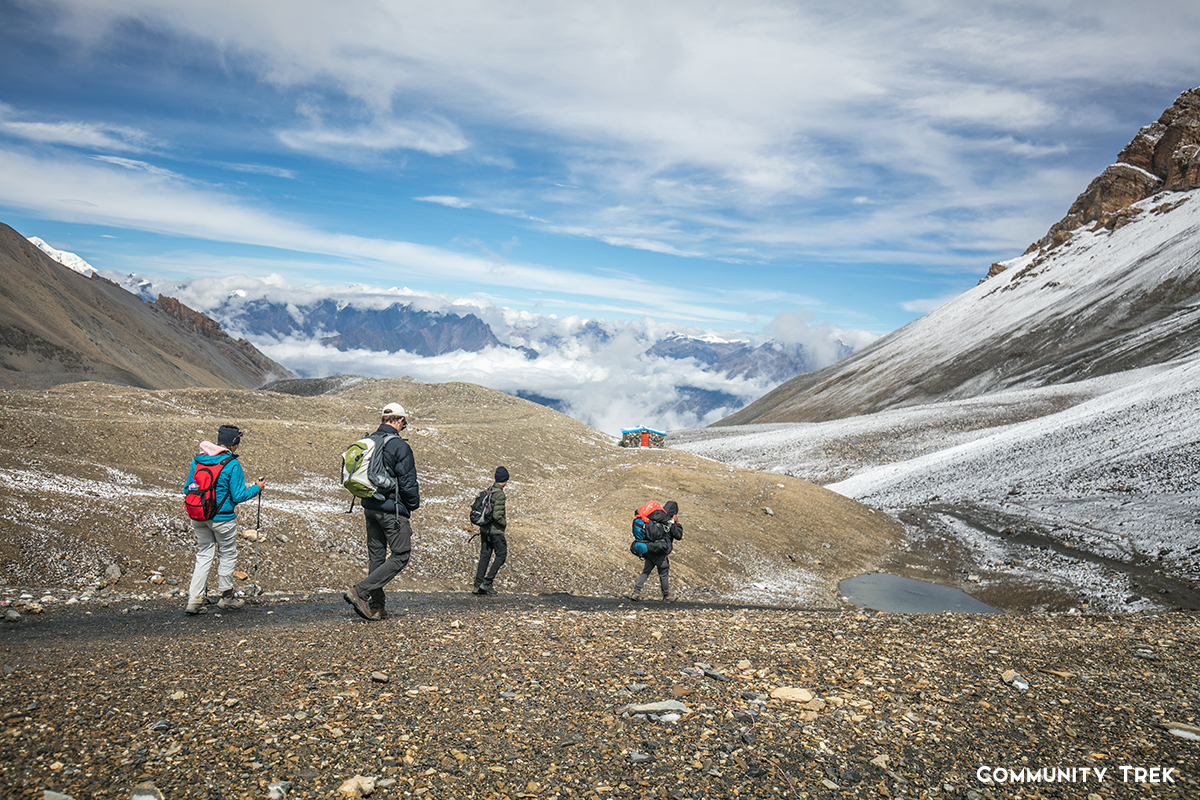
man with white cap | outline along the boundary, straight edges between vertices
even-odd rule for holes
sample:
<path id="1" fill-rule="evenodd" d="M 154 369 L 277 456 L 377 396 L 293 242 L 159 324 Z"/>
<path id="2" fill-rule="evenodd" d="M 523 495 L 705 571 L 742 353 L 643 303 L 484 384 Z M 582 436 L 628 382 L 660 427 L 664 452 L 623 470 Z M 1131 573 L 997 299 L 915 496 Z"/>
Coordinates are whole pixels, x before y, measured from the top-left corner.
<path id="1" fill-rule="evenodd" d="M 376 446 L 381 447 L 383 468 L 396 482 L 394 493 L 382 500 L 372 496 L 361 500 L 365 515 L 369 573 L 367 578 L 344 592 L 343 597 L 359 616 L 372 622 L 386 618 L 386 600 L 383 587 L 406 567 L 410 559 L 412 530 L 409 515 L 420 506 L 419 487 L 413 453 L 409 444 L 398 435 L 407 427 L 407 411 L 398 403 L 390 403 L 383 408 L 380 427 L 370 436 L 378 439 Z"/>

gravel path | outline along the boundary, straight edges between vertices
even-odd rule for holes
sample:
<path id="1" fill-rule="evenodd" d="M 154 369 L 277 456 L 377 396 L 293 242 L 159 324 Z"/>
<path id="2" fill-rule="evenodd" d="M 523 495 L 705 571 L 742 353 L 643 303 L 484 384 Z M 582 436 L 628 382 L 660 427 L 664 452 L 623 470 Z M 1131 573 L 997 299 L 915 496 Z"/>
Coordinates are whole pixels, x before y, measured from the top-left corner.
<path id="1" fill-rule="evenodd" d="M 1115 615 L 885 615 L 849 609 L 807 611 L 684 602 L 670 605 L 557 595 L 475 598 L 465 594 L 400 592 L 390 596 L 390 619 L 376 624 L 358 620 L 336 594 L 262 596 L 246 609 L 186 617 L 178 600 L 118 601 L 52 607 L 1 627 L 0 784 L 3 798 L 128 797 L 146 780 L 167 798 L 332 798 L 356 775 L 372 797 L 493 798 L 1155 797 L 1200 797 L 1200 724 L 1200 617 L 1190 613 Z M 1054 769 L 1073 770 L 1074 781 L 1010 783 L 1011 775 L 1059 778 Z"/>

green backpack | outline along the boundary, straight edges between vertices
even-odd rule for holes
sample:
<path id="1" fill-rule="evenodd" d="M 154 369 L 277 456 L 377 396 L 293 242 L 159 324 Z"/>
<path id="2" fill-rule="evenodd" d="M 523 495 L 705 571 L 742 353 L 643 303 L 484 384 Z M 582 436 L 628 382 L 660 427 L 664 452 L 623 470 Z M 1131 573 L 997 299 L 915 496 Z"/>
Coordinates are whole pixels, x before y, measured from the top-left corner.
<path id="1" fill-rule="evenodd" d="M 383 467 L 382 455 L 387 442 L 398 436 L 392 434 L 372 433 L 350 445 L 342 456 L 342 485 L 356 498 L 373 498 L 383 500 L 397 489 L 397 482 Z"/>

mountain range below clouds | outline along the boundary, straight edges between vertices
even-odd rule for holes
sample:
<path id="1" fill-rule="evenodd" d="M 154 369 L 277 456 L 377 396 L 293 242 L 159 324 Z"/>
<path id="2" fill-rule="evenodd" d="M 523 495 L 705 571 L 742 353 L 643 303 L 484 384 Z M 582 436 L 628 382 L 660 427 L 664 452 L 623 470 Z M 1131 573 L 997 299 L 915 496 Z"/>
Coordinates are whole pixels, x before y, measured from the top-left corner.
<path id="1" fill-rule="evenodd" d="M 732 413 L 782 381 L 850 354 L 865 335 L 808 325 L 803 319 L 788 320 L 787 342 L 763 337 L 727 338 L 708 331 L 680 331 L 652 319 L 624 321 L 551 317 L 515 312 L 486 303 L 362 286 L 285 286 L 281 281 L 234 277 L 171 282 L 136 275 L 112 276 L 148 301 L 162 294 L 178 297 L 217 320 L 230 332 L 251 342 L 302 377 L 313 378 L 353 373 L 377 379 L 405 375 L 428 382 L 465 381 L 488 386 L 553 408 L 609 433 L 637 424 L 674 428 L 707 424 Z"/>

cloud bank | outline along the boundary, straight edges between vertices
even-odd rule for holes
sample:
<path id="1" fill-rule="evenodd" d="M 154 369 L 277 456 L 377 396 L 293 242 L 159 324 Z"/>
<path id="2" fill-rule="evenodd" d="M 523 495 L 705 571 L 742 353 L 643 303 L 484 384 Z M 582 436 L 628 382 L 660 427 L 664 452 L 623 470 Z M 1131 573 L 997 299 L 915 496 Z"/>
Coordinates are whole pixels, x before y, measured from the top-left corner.
<path id="1" fill-rule="evenodd" d="M 503 307 L 481 299 L 420 292 L 401 287 L 311 285 L 292 287 L 278 275 L 264 279 L 235 276 L 178 282 L 111 273 L 106 276 L 149 298 L 165 293 L 221 320 L 231 335 L 246 338 L 267 355 L 305 378 L 353 373 L 381 379 L 406 375 L 425 382 L 468 381 L 519 396 L 555 401 L 555 407 L 597 429 L 614 434 L 627 427 L 644 424 L 667 429 L 698 427 L 714 422 L 765 393 L 779 381 L 764 377 L 730 377 L 695 359 L 658 357 L 645 352 L 657 342 L 675 335 L 759 344 L 769 338 L 740 331 L 716 331 L 676 325 L 652 318 L 618 321 L 544 315 Z M 259 335 L 237 328 L 237 312 L 258 300 L 286 306 L 297 319 L 306 307 L 327 300 L 377 311 L 399 303 L 424 311 L 481 318 L 506 347 L 493 347 L 477 352 L 458 351 L 427 358 L 406 351 L 382 352 L 360 349 L 342 350 L 322 344 L 319 338 L 344 332 L 324 331 L 313 337 Z M 823 365 L 833 361 L 840 341 L 858 348 L 874 338 L 868 333 L 812 324 L 805 314 L 789 312 L 765 327 L 783 344 L 803 344 Z M 701 413 L 689 409 L 696 393 L 715 398 L 712 408 Z"/>

